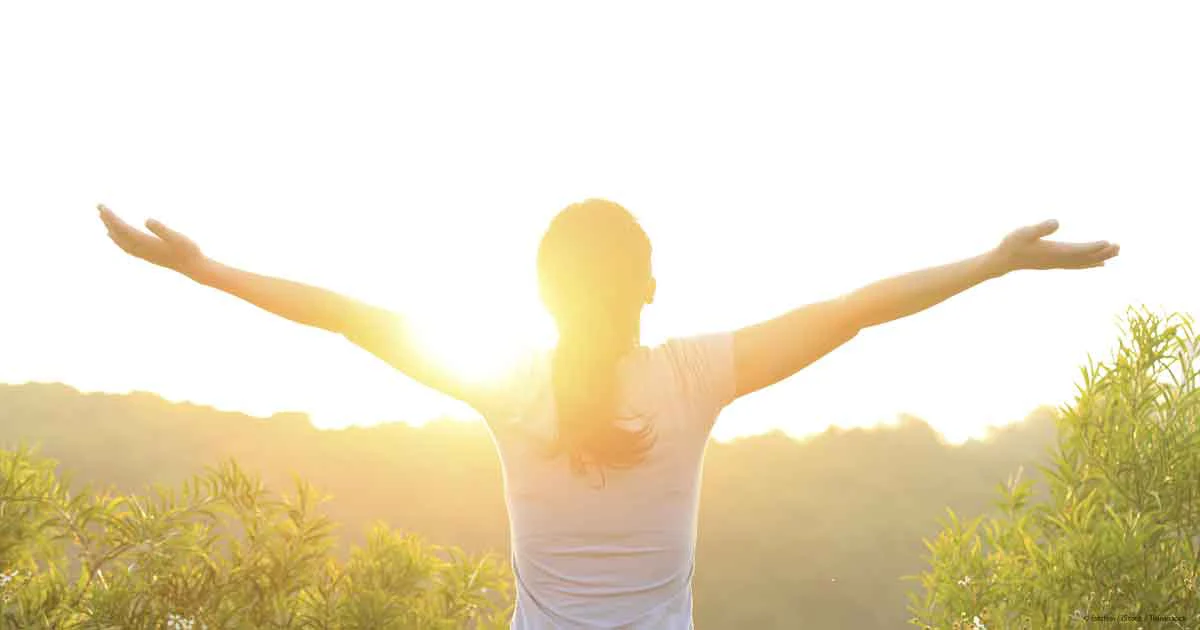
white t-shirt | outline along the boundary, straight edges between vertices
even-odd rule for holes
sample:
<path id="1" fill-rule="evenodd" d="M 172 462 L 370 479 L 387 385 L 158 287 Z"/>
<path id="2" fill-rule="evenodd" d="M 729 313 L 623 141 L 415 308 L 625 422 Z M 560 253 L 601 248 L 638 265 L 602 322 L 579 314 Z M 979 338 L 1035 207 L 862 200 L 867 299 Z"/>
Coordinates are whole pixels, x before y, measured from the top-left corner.
<path id="1" fill-rule="evenodd" d="M 630 469 L 606 469 L 604 488 L 594 469 L 586 477 L 572 473 L 566 454 L 550 459 L 544 453 L 555 437 L 556 418 L 550 376 L 552 352 L 536 354 L 501 382 L 489 387 L 474 404 L 483 413 L 500 455 L 511 530 L 512 566 L 516 584 L 516 602 L 511 630 L 577 630 L 610 629 L 637 630 L 692 630 L 692 582 L 703 453 L 716 416 L 735 396 L 732 333 L 669 340 L 656 347 L 638 347 L 618 364 L 618 411 L 630 428 L 651 422 L 656 440 L 643 461 Z"/>

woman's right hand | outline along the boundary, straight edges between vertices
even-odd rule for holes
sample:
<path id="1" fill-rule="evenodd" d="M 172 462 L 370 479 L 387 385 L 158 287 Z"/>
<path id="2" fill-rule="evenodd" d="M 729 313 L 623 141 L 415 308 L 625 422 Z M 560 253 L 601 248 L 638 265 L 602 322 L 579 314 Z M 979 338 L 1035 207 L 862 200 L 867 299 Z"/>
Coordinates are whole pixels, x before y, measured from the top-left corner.
<path id="1" fill-rule="evenodd" d="M 989 253 L 991 266 L 996 275 L 1023 269 L 1083 269 L 1104 266 L 1105 262 L 1119 254 L 1119 245 L 1106 241 L 1078 243 L 1045 240 L 1045 237 L 1056 231 L 1058 227 L 1057 221 L 1050 220 L 1037 224 L 1023 227 L 1008 234 L 996 248 Z"/>
<path id="2" fill-rule="evenodd" d="M 185 275 L 193 276 L 203 269 L 209 262 L 200 249 L 191 239 L 167 227 L 157 220 L 151 219 L 146 221 L 146 226 L 150 233 L 146 233 L 128 224 L 104 205 L 99 203 L 98 208 L 102 220 L 107 228 L 110 239 L 126 253 L 159 266 L 174 270 Z"/>

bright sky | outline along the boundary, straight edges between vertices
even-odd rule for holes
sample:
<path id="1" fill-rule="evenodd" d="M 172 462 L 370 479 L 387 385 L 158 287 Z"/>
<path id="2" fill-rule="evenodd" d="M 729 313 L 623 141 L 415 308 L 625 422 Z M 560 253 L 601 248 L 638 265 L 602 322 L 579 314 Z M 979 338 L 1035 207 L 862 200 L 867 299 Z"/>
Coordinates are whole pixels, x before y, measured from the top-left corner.
<path id="1" fill-rule="evenodd" d="M 466 407 L 423 389 L 333 335 L 286 323 L 236 300 L 125 256 L 106 239 L 93 207 L 102 201 L 133 223 L 153 216 L 195 238 L 210 256 L 231 264 L 326 286 L 396 308 L 428 322 L 441 355 L 460 364 L 554 338 L 536 297 L 534 250 L 550 217 L 568 203 L 594 196 L 613 198 L 640 217 L 654 244 L 659 298 L 646 312 L 644 341 L 741 326 L 889 275 L 980 253 L 1021 224 L 1057 217 L 1062 239 L 1119 241 L 1122 255 L 1106 267 L 1082 272 L 1019 273 L 972 290 L 931 311 L 872 330 L 790 380 L 734 404 L 716 426 L 718 439 L 779 428 L 794 434 L 891 421 L 902 411 L 925 418 L 955 441 L 1070 399 L 1086 356 L 1108 357 L 1125 305 L 1200 313 L 1194 267 L 1200 168 L 1200 9 L 1193 3 L 1023 2 L 856 2 L 756 5 L 522 3 L 211 3 L 5 3 L 0 10 L 0 246 L 0 382 L 62 381 L 87 391 L 141 390 L 258 415 L 301 409 L 324 427 L 471 414 Z M 487 328 L 504 330 L 499 347 L 469 340 Z"/>

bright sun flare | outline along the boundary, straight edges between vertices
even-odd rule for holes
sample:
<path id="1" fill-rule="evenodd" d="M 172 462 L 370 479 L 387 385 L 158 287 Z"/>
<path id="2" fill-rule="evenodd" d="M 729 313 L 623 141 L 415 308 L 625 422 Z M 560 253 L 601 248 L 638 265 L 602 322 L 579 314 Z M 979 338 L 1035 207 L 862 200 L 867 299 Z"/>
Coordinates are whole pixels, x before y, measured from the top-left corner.
<path id="1" fill-rule="evenodd" d="M 553 336 L 541 322 L 512 315 L 504 316 L 493 312 L 488 315 L 489 328 L 481 327 L 478 315 L 463 309 L 454 309 L 459 313 L 468 313 L 468 315 L 416 316 L 410 320 L 423 358 L 444 367 L 468 382 L 479 382 L 498 378 L 521 357 L 552 340 Z"/>

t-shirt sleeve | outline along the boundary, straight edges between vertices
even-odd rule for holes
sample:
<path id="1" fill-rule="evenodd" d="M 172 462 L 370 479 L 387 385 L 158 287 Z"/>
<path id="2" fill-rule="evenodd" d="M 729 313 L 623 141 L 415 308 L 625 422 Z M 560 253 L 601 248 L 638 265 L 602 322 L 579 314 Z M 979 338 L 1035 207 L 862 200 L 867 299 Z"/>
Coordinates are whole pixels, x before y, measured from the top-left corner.
<path id="1" fill-rule="evenodd" d="M 686 399 L 706 431 L 711 428 L 721 410 L 736 398 L 736 387 L 732 333 L 713 333 L 669 340 L 666 345 L 679 390 Z"/>
<path id="2" fill-rule="evenodd" d="M 472 384 L 469 395 L 465 401 L 478 412 L 492 428 L 510 425 L 518 421 L 526 411 L 536 393 L 537 378 L 542 356 L 532 352 L 515 361 L 499 374 Z"/>

